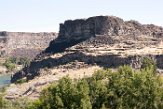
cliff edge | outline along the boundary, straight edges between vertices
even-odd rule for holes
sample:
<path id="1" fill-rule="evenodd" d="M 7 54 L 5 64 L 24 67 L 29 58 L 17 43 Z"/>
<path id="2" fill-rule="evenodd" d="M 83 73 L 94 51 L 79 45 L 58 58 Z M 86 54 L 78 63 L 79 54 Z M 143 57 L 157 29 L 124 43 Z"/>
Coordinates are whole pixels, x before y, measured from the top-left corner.
<path id="1" fill-rule="evenodd" d="M 51 41 L 49 47 L 45 50 L 45 54 L 46 53 L 52 52 L 53 53 L 62 51 L 69 47 L 73 46 L 81 42 L 85 41 L 88 42 L 83 44 L 85 44 L 102 45 L 100 44 L 112 45 L 121 43 L 121 44 L 138 47 L 157 44 L 162 41 L 163 37 L 163 28 L 159 26 L 156 26 L 152 24 L 148 25 L 143 25 L 136 21 L 125 21 L 122 19 L 117 17 L 111 16 L 95 16 L 97 17 L 92 17 L 87 19 L 69 20 L 65 21 L 64 24 L 60 24 L 60 29 L 58 37 L 56 40 Z"/>
<path id="2" fill-rule="evenodd" d="M 24 57 L 33 58 L 40 52 L 49 46 L 49 42 L 57 37 L 57 33 L 41 33 L 37 33 L 19 32 L 9 32 L 4 31 L 0 32 L 0 57 Z"/>

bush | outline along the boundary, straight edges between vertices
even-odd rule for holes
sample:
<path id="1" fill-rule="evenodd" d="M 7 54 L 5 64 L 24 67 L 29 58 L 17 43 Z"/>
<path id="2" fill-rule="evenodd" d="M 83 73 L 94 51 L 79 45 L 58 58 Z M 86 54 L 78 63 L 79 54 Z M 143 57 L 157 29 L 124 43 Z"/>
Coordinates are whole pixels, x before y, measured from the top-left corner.
<path id="1" fill-rule="evenodd" d="M 134 71 L 128 66 L 124 66 L 119 68 L 118 72 L 113 72 L 107 69 L 108 70 L 101 70 L 95 73 L 92 77 L 79 80 L 72 80 L 68 77 L 65 77 L 49 86 L 48 88 L 43 91 L 39 100 L 29 107 L 31 109 L 162 109 L 163 107 L 163 95 L 162 86 L 163 84 L 159 77 L 154 73 L 152 68 L 148 69 L 143 69 L 140 71 Z"/>
<path id="2" fill-rule="evenodd" d="M 21 78 L 23 79 L 19 79 L 14 83 L 18 84 L 21 84 L 27 82 L 27 79 L 25 78 Z"/>
<path id="3" fill-rule="evenodd" d="M 4 106 L 5 102 L 3 98 L 3 94 L 0 94 L 0 109 L 4 108 Z"/>
<path id="4" fill-rule="evenodd" d="M 143 58 L 142 64 L 141 68 L 146 69 L 153 69 L 154 73 L 155 72 L 157 67 L 156 68 L 156 63 L 153 59 L 145 57 L 146 58 Z"/>
<path id="5" fill-rule="evenodd" d="M 18 60 L 16 57 L 11 57 L 9 58 L 5 61 L 10 62 L 16 64 L 17 64 Z"/>
<path id="6" fill-rule="evenodd" d="M 6 106 L 7 107 L 3 109 L 27 109 L 30 104 L 31 106 L 32 101 L 26 98 L 18 98 L 18 99 L 10 101 L 8 100 L 9 101 L 5 101 L 7 102 Z"/>
<path id="7" fill-rule="evenodd" d="M 25 67 L 29 66 L 31 60 L 25 57 L 24 58 L 20 58 L 19 61 L 19 63 Z"/>
<path id="8" fill-rule="evenodd" d="M 10 62 L 11 61 L 6 61 L 4 64 L 4 65 L 8 70 L 9 71 L 13 71 L 16 67 L 16 65 L 15 64 Z"/>
<path id="9" fill-rule="evenodd" d="M 30 59 L 26 58 L 27 57 L 23 58 L 11 57 L 7 59 L 3 65 L 7 67 L 6 68 L 9 70 L 7 71 L 13 71 L 16 67 L 17 64 L 23 65 L 23 67 L 26 67 L 30 65 Z"/>
<path id="10" fill-rule="evenodd" d="M 0 94 L 0 109 L 28 109 L 28 108 L 32 103 L 32 101 L 26 98 L 19 98 L 15 100 L 8 100 L 4 99 L 4 94 Z"/>

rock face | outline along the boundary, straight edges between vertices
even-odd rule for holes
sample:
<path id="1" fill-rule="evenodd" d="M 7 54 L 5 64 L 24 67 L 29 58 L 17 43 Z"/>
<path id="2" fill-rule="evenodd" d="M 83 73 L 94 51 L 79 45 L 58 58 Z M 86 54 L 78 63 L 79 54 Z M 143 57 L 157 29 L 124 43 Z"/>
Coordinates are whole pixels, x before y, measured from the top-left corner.
<path id="1" fill-rule="evenodd" d="M 163 43 L 162 45 L 163 37 L 163 28 L 158 26 L 152 25 L 145 25 L 141 24 L 136 21 L 125 21 L 119 18 L 112 16 L 97 16 L 86 19 L 70 20 L 64 22 L 64 24 L 60 24 L 60 29 L 59 34 L 57 38 L 50 42 L 50 45 L 42 53 L 38 55 L 32 63 L 31 61 L 31 65 L 25 68 L 19 72 L 14 75 L 11 81 L 14 82 L 19 79 L 25 77 L 29 80 L 34 78 L 36 76 L 41 75 L 40 70 L 46 68 L 60 68 L 60 66 L 67 66 L 68 63 L 72 63 L 78 61 L 87 65 L 97 65 L 101 67 L 115 67 L 126 64 L 131 66 L 134 68 L 140 68 L 141 64 L 142 57 L 151 57 L 155 59 L 159 68 L 163 68 L 163 62 L 159 60 L 163 60 Z M 52 55 L 61 55 L 60 57 L 56 56 Z"/>
<path id="2" fill-rule="evenodd" d="M 58 38 L 50 43 L 50 46 L 47 48 L 45 52 L 50 52 L 54 53 L 58 51 L 63 51 L 64 49 L 77 44 L 77 43 L 82 42 L 86 40 L 90 39 L 92 39 L 86 42 L 90 42 L 94 45 L 97 45 L 97 43 L 102 44 L 115 44 L 119 43 L 126 44 L 132 44 L 132 45 L 137 47 L 139 46 L 156 44 L 162 40 L 163 38 L 163 28 L 158 26 L 152 25 L 143 25 L 139 23 L 136 21 L 124 21 L 121 19 L 116 17 L 110 16 L 96 16 L 98 17 L 93 17 L 86 19 L 81 19 L 72 21 L 72 20 L 65 21 L 65 23 L 64 24 L 60 24 L 60 30 Z"/>
<path id="3" fill-rule="evenodd" d="M 39 52 L 43 50 L 47 47 L 48 47 L 50 41 L 56 38 L 57 37 L 57 33 L 33 33 L 17 32 L 7 32 L 3 31 L 5 32 L 0 32 L 0 55 L 1 57 L 10 56 L 28 57 L 31 58 L 35 57 Z"/>

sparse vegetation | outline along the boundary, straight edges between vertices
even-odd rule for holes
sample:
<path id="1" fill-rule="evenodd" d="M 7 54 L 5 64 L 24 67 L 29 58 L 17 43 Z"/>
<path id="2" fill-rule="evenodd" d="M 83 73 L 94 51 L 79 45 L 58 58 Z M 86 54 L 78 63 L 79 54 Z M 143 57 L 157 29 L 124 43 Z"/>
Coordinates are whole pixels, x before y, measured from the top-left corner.
<path id="1" fill-rule="evenodd" d="M 11 57 L 7 59 L 6 62 L 11 62 L 9 63 L 17 64 L 21 65 L 26 66 L 30 64 L 30 59 L 26 57 L 19 57 L 21 58 L 17 57 Z"/>
<path id="2" fill-rule="evenodd" d="M 0 109 L 27 109 L 31 104 L 32 106 L 33 100 L 29 100 L 28 98 L 24 97 L 19 98 L 11 100 L 9 100 L 5 99 L 5 95 L 6 87 L 2 87 L 1 89 L 0 87 Z"/>
<path id="3" fill-rule="evenodd" d="M 3 95 L 0 95 L 0 109 L 27 109 L 32 103 L 32 101 L 26 98 L 21 98 L 14 100 L 5 100 L 3 97 Z"/>
<path id="4" fill-rule="evenodd" d="M 27 82 L 27 79 L 25 78 L 23 78 L 18 80 L 17 79 L 16 84 L 21 84 Z"/>
<path id="5" fill-rule="evenodd" d="M 4 64 L 3 64 L 8 70 L 9 71 L 13 71 L 16 67 L 16 65 L 22 65 L 24 67 L 28 66 L 30 63 L 30 59 L 29 59 L 25 57 L 25 58 L 11 57 L 7 59 L 6 60 Z"/>
<path id="6" fill-rule="evenodd" d="M 25 67 L 29 66 L 30 64 L 31 59 L 30 61 L 30 59 L 25 57 L 26 58 L 19 58 L 19 62 L 17 62 Z"/>
<path id="7" fill-rule="evenodd" d="M 7 60 L 4 64 L 4 66 L 9 70 L 7 71 L 12 71 L 16 68 L 16 64 L 12 63 L 12 62 Z"/>

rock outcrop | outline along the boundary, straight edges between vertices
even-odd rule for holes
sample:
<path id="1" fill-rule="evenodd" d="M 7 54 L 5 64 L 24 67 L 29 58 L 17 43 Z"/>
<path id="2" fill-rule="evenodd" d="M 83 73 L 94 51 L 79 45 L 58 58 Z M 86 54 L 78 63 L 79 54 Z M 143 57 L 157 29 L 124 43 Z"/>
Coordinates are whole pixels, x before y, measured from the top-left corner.
<path id="1" fill-rule="evenodd" d="M 163 28 L 158 26 L 152 25 L 143 25 L 136 21 L 124 21 L 121 19 L 116 17 L 110 16 L 96 16 L 98 17 L 93 17 L 86 19 L 81 19 L 72 21 L 72 20 L 65 21 L 65 23 L 64 24 L 60 24 L 60 29 L 58 38 L 50 43 L 50 46 L 44 51 L 46 52 L 50 52 L 54 53 L 58 51 L 63 51 L 64 49 L 77 44 L 77 43 L 82 42 L 86 40 L 90 39 L 92 40 L 87 41 L 87 44 L 91 42 L 92 44 L 97 45 L 97 43 L 102 44 L 115 44 L 119 43 L 126 44 L 133 44 L 134 46 L 147 45 L 157 44 L 159 42 L 163 39 Z"/>
<path id="2" fill-rule="evenodd" d="M 26 57 L 33 58 L 41 51 L 48 47 L 50 41 L 56 38 L 57 37 L 57 33 L 34 33 L 18 32 L 8 32 L 2 31 L 4 32 L 0 32 L 0 55 L 1 57 L 12 56 Z"/>
<path id="3" fill-rule="evenodd" d="M 36 76 L 40 75 L 40 70 L 46 68 L 58 68 L 72 62 L 77 61 L 83 63 L 87 65 L 97 65 L 101 67 L 116 67 L 122 65 L 126 65 L 124 64 L 130 65 L 134 68 L 140 68 L 142 58 L 147 56 L 155 59 L 159 68 L 163 68 L 163 63 L 159 60 L 163 60 L 163 46 L 162 42 L 163 38 L 163 28 L 159 26 L 152 25 L 143 25 L 136 21 L 125 21 L 119 18 L 112 16 L 97 16 L 86 19 L 72 20 L 65 21 L 64 24 L 60 24 L 60 29 L 59 34 L 57 38 L 50 42 L 50 45 L 42 53 L 38 55 L 32 63 L 31 61 L 31 65 L 25 68 L 21 71 L 15 74 L 12 79 L 12 83 L 19 79 L 25 77 L 29 80 L 34 78 Z M 52 56 L 57 54 L 62 56 L 58 57 L 57 55 L 56 57 Z M 22 75 L 22 72 L 25 72 L 25 74 Z"/>

